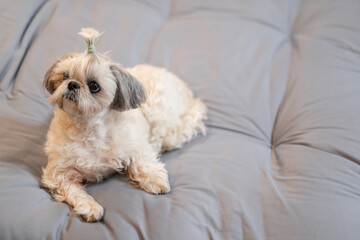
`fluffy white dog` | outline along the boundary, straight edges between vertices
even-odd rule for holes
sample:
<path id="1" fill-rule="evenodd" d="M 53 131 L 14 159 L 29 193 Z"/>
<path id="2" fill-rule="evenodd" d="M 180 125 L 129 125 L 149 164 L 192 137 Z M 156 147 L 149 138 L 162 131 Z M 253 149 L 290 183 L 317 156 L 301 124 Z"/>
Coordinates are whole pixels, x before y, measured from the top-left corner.
<path id="1" fill-rule="evenodd" d="M 160 153 L 180 147 L 198 133 L 205 133 L 205 127 L 203 121 L 206 117 L 206 108 L 200 99 L 196 99 L 186 85 L 179 78 L 163 69 L 147 65 L 138 65 L 133 68 L 125 69 L 118 64 L 113 62 L 107 57 L 96 52 L 94 44 L 100 35 L 95 29 L 87 28 L 78 33 L 88 42 L 88 48 L 86 52 L 67 55 L 61 58 L 47 71 L 44 82 L 44 86 L 51 94 L 49 102 L 55 106 L 54 116 L 48 134 L 45 149 L 48 159 L 48 164 L 43 170 L 42 185 L 49 190 L 55 200 L 66 202 L 87 221 L 91 222 L 100 220 L 104 213 L 103 207 L 85 192 L 83 183 L 97 182 L 117 172 L 126 173 L 131 182 L 145 191 L 155 194 L 166 193 L 170 191 L 168 175 L 163 163 L 159 162 Z"/>

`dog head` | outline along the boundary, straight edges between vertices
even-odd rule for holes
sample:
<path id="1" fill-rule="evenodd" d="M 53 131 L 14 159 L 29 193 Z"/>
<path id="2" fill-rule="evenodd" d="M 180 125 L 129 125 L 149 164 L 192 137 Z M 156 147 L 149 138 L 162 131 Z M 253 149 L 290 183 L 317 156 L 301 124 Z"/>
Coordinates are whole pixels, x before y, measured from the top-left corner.
<path id="1" fill-rule="evenodd" d="M 49 101 L 51 104 L 56 105 L 72 116 L 80 116 L 89 117 L 97 115 L 106 110 L 111 110 L 124 111 L 139 107 L 146 99 L 146 92 L 141 83 L 118 64 L 113 62 L 107 57 L 96 52 L 94 44 L 100 35 L 98 31 L 90 28 L 83 29 L 79 34 L 83 37 L 88 44 L 88 49 L 84 54 L 78 53 L 66 55 L 57 60 L 47 72 L 43 83 L 45 87 L 51 95 Z"/>

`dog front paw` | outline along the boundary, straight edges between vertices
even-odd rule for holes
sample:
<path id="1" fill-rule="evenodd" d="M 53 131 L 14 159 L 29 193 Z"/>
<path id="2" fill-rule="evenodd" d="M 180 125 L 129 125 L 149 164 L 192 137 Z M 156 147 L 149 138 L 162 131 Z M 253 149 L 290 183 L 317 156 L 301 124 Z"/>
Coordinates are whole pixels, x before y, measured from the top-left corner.
<path id="1" fill-rule="evenodd" d="M 168 173 L 165 168 L 163 163 L 157 161 L 149 162 L 142 161 L 142 162 L 133 163 L 128 169 L 129 179 L 134 185 L 140 188 L 149 193 L 156 194 L 162 194 L 170 192 L 171 188 L 169 182 Z"/>
<path id="2" fill-rule="evenodd" d="M 95 201 L 85 201 L 81 203 L 75 208 L 74 207 L 75 212 L 81 215 L 84 220 L 88 222 L 95 222 L 99 221 L 103 218 L 104 212 L 104 210 L 102 206 Z"/>
<path id="3" fill-rule="evenodd" d="M 149 193 L 156 194 L 163 194 L 167 193 L 171 191 L 170 185 L 167 179 L 150 179 L 142 186 L 141 187 L 143 190 Z"/>
<path id="4" fill-rule="evenodd" d="M 145 181 L 139 183 L 140 188 L 149 193 L 156 194 L 164 194 L 170 192 L 171 190 L 168 178 L 168 174 L 166 170 L 163 167 L 163 169 L 156 171 L 150 173 L 147 177 Z"/>

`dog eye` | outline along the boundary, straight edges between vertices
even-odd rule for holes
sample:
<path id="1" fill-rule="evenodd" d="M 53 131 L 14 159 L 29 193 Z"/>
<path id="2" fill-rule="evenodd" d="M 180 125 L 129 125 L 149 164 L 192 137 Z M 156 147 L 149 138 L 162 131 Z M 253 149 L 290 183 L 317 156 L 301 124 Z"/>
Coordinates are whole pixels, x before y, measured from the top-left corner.
<path id="1" fill-rule="evenodd" d="M 91 92 L 92 93 L 96 93 L 100 91 L 100 86 L 94 81 L 90 81 L 92 82 L 88 83 L 88 86 Z"/>
<path id="2" fill-rule="evenodd" d="M 67 73 L 63 73 L 63 80 L 67 80 L 69 77 Z"/>

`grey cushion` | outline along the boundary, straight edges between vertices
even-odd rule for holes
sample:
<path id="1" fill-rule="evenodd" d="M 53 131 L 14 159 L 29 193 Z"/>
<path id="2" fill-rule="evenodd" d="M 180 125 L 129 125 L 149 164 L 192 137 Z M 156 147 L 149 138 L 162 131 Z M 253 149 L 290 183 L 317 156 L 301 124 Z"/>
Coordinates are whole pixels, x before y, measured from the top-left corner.
<path id="1" fill-rule="evenodd" d="M 0 239 L 285 239 L 360 239 L 360 15 L 360 1 L 202 1 L 198 0 L 116 1 L 64 1 L 60 0 L 40 1 L 0 1 L 0 190 Z M 46 101 L 48 94 L 42 87 L 43 75 L 57 58 L 71 52 L 83 52 L 87 46 L 77 33 L 83 27 L 93 27 L 104 32 L 97 45 L 100 52 L 110 50 L 113 60 L 129 67 L 142 62 L 164 67 L 181 77 L 209 108 L 208 133 L 205 137 L 199 136 L 179 150 L 167 153 L 162 158 L 169 172 L 172 192 L 165 195 L 155 196 L 135 188 L 120 174 L 101 183 L 90 186 L 86 189 L 106 209 L 104 223 L 87 223 L 73 213 L 68 205 L 53 201 L 48 193 L 40 187 L 41 169 L 47 161 L 43 148 L 49 123 L 52 117 L 52 108 Z"/>

